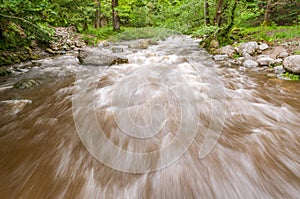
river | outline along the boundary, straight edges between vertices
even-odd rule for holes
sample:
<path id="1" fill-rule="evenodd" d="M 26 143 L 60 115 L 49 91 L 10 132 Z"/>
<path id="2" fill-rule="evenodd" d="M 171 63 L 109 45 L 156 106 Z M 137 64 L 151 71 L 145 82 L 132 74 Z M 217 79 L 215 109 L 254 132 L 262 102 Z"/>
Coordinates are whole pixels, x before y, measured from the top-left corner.
<path id="1" fill-rule="evenodd" d="M 126 50 L 120 54 L 129 58 L 129 64 L 98 67 L 79 65 L 76 55 L 71 54 L 39 60 L 40 66 L 33 67 L 22 73 L 0 78 L 0 198 L 6 199 L 11 198 L 33 199 L 48 198 L 113 198 L 171 198 L 296 198 L 300 197 L 300 82 L 292 82 L 268 77 L 258 69 L 247 69 L 240 66 L 226 67 L 216 64 L 205 50 L 198 48 L 197 41 L 187 36 L 173 36 L 146 49 L 141 50 L 126 48 L 130 42 L 119 42 L 105 48 L 105 52 L 111 52 L 113 45 Z M 39 86 L 26 89 L 9 88 L 17 81 L 26 78 L 33 78 L 40 82 Z"/>

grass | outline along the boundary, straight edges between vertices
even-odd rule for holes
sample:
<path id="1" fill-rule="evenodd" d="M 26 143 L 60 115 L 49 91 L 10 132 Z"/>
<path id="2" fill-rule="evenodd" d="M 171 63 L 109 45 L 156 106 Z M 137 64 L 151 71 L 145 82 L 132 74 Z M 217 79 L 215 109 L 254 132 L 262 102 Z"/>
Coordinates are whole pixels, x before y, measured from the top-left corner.
<path id="1" fill-rule="evenodd" d="M 249 40 L 261 41 L 270 42 L 277 41 L 283 39 L 288 39 L 299 38 L 300 36 L 300 27 L 298 26 L 272 26 L 268 27 L 258 26 L 260 27 L 248 28 L 241 28 L 240 32 L 244 37 L 245 38 L 241 39 L 242 41 Z"/>
<path id="2" fill-rule="evenodd" d="M 292 73 L 286 72 L 281 76 L 288 78 L 290 80 L 295 81 L 299 81 L 300 79 L 300 75 Z"/>

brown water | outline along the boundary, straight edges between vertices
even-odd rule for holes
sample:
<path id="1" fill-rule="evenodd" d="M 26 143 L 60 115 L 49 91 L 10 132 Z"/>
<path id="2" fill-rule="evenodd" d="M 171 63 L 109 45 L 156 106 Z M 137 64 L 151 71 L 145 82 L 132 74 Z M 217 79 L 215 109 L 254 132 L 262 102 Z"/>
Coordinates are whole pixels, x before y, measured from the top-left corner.
<path id="1" fill-rule="evenodd" d="M 259 71 L 245 69 L 241 67 L 228 68 L 215 65 L 208 54 L 204 50 L 198 49 L 196 41 L 184 36 L 176 36 L 146 50 L 131 50 L 126 48 L 127 42 L 116 44 L 125 48 L 124 55 L 128 57 L 130 64 L 107 67 L 79 66 L 74 55 L 67 55 L 50 59 L 41 60 L 42 66 L 31 69 L 26 73 L 0 79 L 1 92 L 0 99 L 0 198 L 138 198 L 300 198 L 300 83 L 268 78 Z M 38 79 L 42 85 L 29 89 L 2 89 L 25 77 Z"/>

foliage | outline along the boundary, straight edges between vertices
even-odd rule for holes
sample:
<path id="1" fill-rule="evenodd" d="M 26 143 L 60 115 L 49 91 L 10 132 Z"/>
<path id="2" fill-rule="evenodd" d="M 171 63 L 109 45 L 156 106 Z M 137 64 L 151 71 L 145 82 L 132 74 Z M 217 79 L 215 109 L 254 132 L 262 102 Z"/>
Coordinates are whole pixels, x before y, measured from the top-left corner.
<path id="1" fill-rule="evenodd" d="M 163 39 L 164 39 L 172 35 L 175 35 L 180 33 L 178 32 L 170 29 L 162 28 L 149 27 L 146 27 L 142 28 L 128 28 L 124 31 L 111 37 L 110 40 L 114 41 L 123 40 L 131 40 L 140 39 L 153 38 L 154 40 Z"/>
<path id="2" fill-rule="evenodd" d="M 286 72 L 283 74 L 282 75 L 282 76 L 290 80 L 295 81 L 299 81 L 300 79 L 300 75 L 292 73 Z"/>
<path id="3" fill-rule="evenodd" d="M 199 37 L 206 35 L 218 40 L 222 45 L 240 38 L 235 36 L 231 36 L 232 30 L 235 27 L 241 29 L 241 35 L 247 36 L 249 34 L 257 40 L 271 41 L 283 38 L 291 38 L 300 34 L 296 29 L 299 24 L 300 15 L 299 11 L 300 5 L 298 0 L 271 0 L 272 11 L 270 27 L 264 27 L 260 26 L 264 20 L 264 15 L 267 9 L 267 1 L 263 0 L 205 0 L 201 1 L 195 0 L 119 0 L 119 5 L 115 8 L 118 11 L 121 22 L 121 29 L 125 30 L 125 27 L 156 27 L 172 29 L 185 34 L 192 34 Z M 97 43 L 98 40 L 107 39 L 109 35 L 115 34 L 110 27 L 112 23 L 112 19 L 111 0 L 2 0 L 0 4 L 1 13 L 0 14 L 0 50 L 16 48 L 22 46 L 29 46 L 31 40 L 37 40 L 43 42 L 49 42 L 54 34 L 52 26 L 67 26 L 72 25 L 76 27 L 78 31 L 83 33 L 86 40 L 91 44 Z M 96 30 L 93 26 L 100 11 L 100 17 L 108 24 Z M 293 28 L 286 27 L 284 31 L 277 31 L 278 25 L 294 25 Z M 144 31 L 145 37 L 151 35 L 153 30 Z M 141 37 L 134 34 L 130 38 Z M 271 28 L 272 34 L 269 34 Z M 162 30 L 157 29 L 158 32 Z"/>
<path id="4" fill-rule="evenodd" d="M 264 27 L 258 26 L 259 27 L 249 28 L 241 28 L 241 35 L 245 35 L 244 39 L 250 40 L 270 42 L 278 40 L 285 38 L 286 39 L 290 39 L 299 37 L 300 33 L 300 31 L 299 27 L 295 26 L 277 26 L 273 25 L 275 26 Z"/>

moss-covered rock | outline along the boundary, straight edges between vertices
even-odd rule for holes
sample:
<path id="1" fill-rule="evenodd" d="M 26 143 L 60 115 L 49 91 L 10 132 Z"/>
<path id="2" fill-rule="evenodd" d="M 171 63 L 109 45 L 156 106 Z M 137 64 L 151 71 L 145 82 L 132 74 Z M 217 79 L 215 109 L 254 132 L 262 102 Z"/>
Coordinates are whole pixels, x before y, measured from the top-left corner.
<path id="1" fill-rule="evenodd" d="M 3 68 L 4 69 L 0 68 L 0 76 L 7 76 L 12 73 L 11 71 Z"/>
<path id="2" fill-rule="evenodd" d="M 21 89 L 34 87 L 40 85 L 40 84 L 37 80 L 33 79 L 23 79 L 21 80 L 16 83 L 15 83 L 13 87 L 16 88 Z"/>

